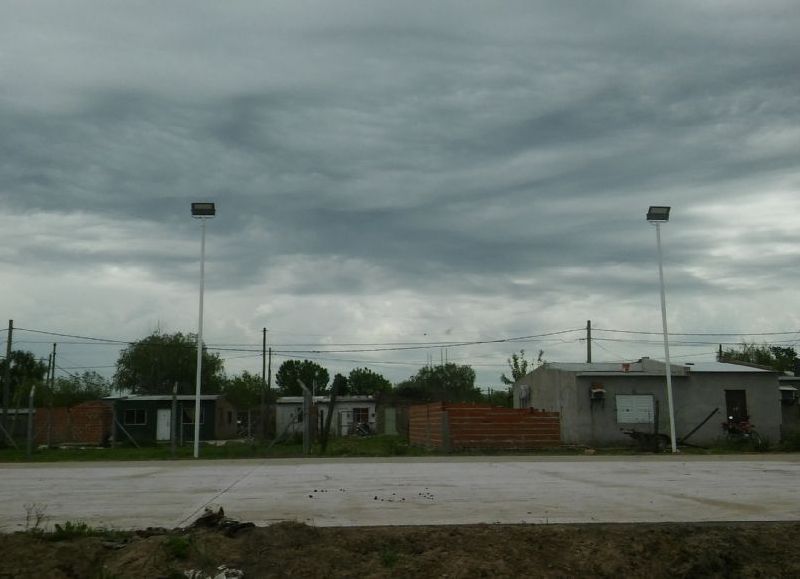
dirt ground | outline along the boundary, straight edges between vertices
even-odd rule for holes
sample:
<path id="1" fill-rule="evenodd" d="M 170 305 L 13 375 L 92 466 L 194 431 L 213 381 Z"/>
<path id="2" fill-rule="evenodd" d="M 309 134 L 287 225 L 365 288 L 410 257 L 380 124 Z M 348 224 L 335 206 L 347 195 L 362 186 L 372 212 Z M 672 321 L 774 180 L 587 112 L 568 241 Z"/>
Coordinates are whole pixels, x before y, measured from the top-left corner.
<path id="1" fill-rule="evenodd" d="M 380 578 L 385 577 L 648 577 L 800 577 L 800 561 L 796 549 L 800 523 L 536 525 L 477 525 L 467 526 L 319 528 L 288 522 L 265 527 L 210 526 L 171 531 L 154 529 L 132 533 L 99 533 L 95 536 L 57 537 L 52 533 L 21 533 L 0 535 L 0 578 L 186 578 L 185 571 L 204 570 L 194 577 L 214 577 L 220 564 L 243 572 L 245 578 L 328 577 Z"/>

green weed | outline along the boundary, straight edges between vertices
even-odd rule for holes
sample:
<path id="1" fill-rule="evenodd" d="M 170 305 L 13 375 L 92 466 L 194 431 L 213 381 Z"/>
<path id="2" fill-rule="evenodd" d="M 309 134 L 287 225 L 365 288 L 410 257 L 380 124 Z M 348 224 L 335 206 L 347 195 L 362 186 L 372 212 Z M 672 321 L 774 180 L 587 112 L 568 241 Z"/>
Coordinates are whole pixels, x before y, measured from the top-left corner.
<path id="1" fill-rule="evenodd" d="M 184 560 L 188 558 L 190 549 L 192 545 L 191 539 L 183 536 L 169 536 L 164 544 L 164 548 L 167 554 L 172 558 Z"/>

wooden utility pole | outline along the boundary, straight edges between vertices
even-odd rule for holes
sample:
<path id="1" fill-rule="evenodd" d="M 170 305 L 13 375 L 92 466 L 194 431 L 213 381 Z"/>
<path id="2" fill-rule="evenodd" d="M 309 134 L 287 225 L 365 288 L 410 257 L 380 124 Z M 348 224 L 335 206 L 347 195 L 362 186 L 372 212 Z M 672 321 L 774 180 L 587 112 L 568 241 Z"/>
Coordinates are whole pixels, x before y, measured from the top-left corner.
<path id="1" fill-rule="evenodd" d="M 587 363 L 592 363 L 591 338 L 591 320 L 587 320 L 587 327 L 586 325 L 587 336 L 586 340 L 587 344 Z"/>
<path id="2" fill-rule="evenodd" d="M 12 346 L 13 320 L 9 320 L 8 325 L 6 348 L 6 360 L 3 379 L 3 423 L 4 427 L 8 428 L 9 424 L 10 381 L 11 358 Z"/>
<path id="3" fill-rule="evenodd" d="M 271 377 L 272 351 L 271 346 L 268 350 L 268 363 L 267 386 L 268 393 L 271 389 Z"/>

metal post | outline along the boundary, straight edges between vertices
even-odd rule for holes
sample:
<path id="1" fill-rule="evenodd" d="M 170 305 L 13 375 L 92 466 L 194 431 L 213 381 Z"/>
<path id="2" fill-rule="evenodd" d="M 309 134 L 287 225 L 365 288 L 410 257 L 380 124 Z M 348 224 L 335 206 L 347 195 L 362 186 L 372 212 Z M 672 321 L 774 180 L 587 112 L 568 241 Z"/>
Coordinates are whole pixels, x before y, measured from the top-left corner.
<path id="1" fill-rule="evenodd" d="M 177 399 L 178 381 L 175 381 L 173 387 L 171 404 L 170 437 L 171 455 L 174 459 L 176 455 L 177 437 Z"/>
<path id="2" fill-rule="evenodd" d="M 204 291 L 204 270 L 205 252 L 206 220 L 201 218 L 202 231 L 201 238 L 201 257 L 200 280 L 199 305 L 199 319 L 198 324 L 197 347 L 196 381 L 195 402 L 194 431 L 194 450 L 193 454 L 194 458 L 199 458 L 199 452 L 200 421 L 201 407 L 201 390 L 202 368 L 203 307 Z"/>
<path id="3" fill-rule="evenodd" d="M 671 449 L 673 453 L 677 453 L 677 445 L 675 427 L 674 411 L 671 376 L 671 369 L 666 310 L 665 287 L 663 271 L 663 260 L 661 244 L 660 226 L 660 222 L 655 222 L 657 241 L 660 289 L 662 320 L 664 347 L 665 352 L 667 396 L 668 404 L 670 429 Z"/>
<path id="4" fill-rule="evenodd" d="M 311 426 L 310 415 L 313 404 L 313 395 L 302 380 L 298 379 L 298 384 L 300 385 L 303 392 L 303 454 L 307 456 L 310 452 L 311 442 Z"/>
<path id="5" fill-rule="evenodd" d="M 586 328 L 587 334 L 587 363 L 592 363 L 591 332 L 591 320 L 587 320 L 587 324 Z"/>
<path id="6" fill-rule="evenodd" d="M 266 423 L 265 410 L 266 388 L 266 336 L 267 330 L 265 326 L 262 331 L 262 376 L 260 392 L 260 408 L 259 418 L 260 422 L 259 427 L 259 441 L 263 442 L 266 437 Z M 248 435 L 249 437 L 250 423 L 250 413 L 248 408 Z"/>
<path id="7" fill-rule="evenodd" d="M 3 426 L 7 429 L 9 426 L 10 389 L 10 376 L 11 364 L 12 346 L 13 320 L 9 320 L 8 325 L 6 348 L 6 361 L 4 369 L 3 384 Z"/>
<path id="8" fill-rule="evenodd" d="M 32 455 L 34 431 L 33 425 L 34 405 L 34 400 L 36 388 L 35 384 L 32 384 L 29 396 L 28 412 L 27 435 L 27 451 L 26 456 L 30 459 Z"/>

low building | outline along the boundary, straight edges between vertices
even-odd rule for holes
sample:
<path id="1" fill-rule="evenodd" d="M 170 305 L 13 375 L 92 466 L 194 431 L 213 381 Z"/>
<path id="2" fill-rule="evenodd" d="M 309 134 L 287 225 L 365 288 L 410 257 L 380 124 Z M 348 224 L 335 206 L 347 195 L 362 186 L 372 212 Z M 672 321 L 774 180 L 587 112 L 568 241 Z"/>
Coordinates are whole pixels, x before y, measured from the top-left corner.
<path id="1" fill-rule="evenodd" d="M 562 444 L 603 445 L 631 444 L 634 440 L 623 431 L 632 430 L 669 434 L 669 417 L 665 375 L 666 365 L 660 361 L 644 358 L 631 363 L 546 363 L 517 381 L 513 386 L 514 408 L 533 408 L 560 413 Z M 711 444 L 726 435 L 721 425 L 730 415 L 736 419 L 748 417 L 762 437 L 777 443 L 781 435 L 781 407 L 778 390 L 778 372 L 731 363 L 711 362 L 671 366 L 676 433 L 679 440 L 697 428 L 688 441 L 697 444 Z"/>
<path id="2" fill-rule="evenodd" d="M 374 397 L 363 395 L 336 397 L 331 426 L 331 436 L 346 436 L 355 433 L 358 428 L 365 426 L 372 432 L 376 432 L 376 403 Z M 303 396 L 288 396 L 278 398 L 276 404 L 276 435 L 282 437 L 293 434 L 303 432 Z M 313 403 L 315 407 L 314 430 L 322 433 L 331 399 L 327 396 L 313 396 Z"/>
<path id="3" fill-rule="evenodd" d="M 132 396 L 110 397 L 114 405 L 114 437 L 117 442 L 134 440 L 138 443 L 167 442 L 171 441 L 173 408 L 173 395 L 133 395 Z M 235 408 L 225 400 L 224 395 L 201 395 L 200 430 L 200 440 L 217 440 L 235 438 L 237 434 L 237 413 Z M 177 424 L 175 429 L 178 445 L 194 440 L 195 395 L 179 395 L 175 397 Z"/>
<path id="4" fill-rule="evenodd" d="M 795 375 L 791 376 L 788 375 L 779 377 L 779 385 L 781 405 L 782 421 L 782 438 L 793 437 L 800 436 L 800 376 Z"/>

